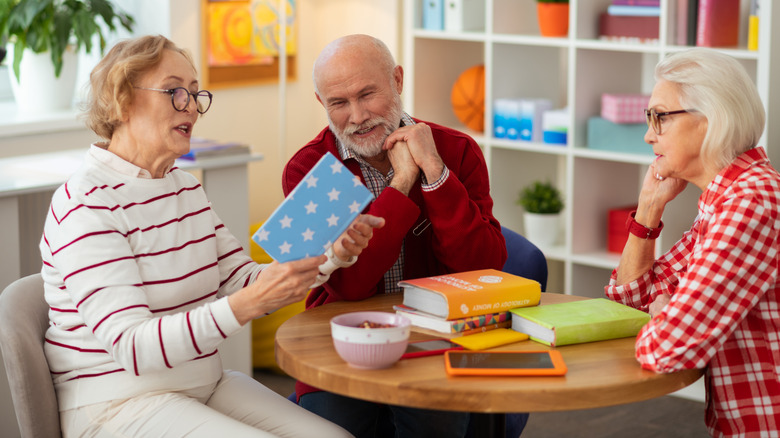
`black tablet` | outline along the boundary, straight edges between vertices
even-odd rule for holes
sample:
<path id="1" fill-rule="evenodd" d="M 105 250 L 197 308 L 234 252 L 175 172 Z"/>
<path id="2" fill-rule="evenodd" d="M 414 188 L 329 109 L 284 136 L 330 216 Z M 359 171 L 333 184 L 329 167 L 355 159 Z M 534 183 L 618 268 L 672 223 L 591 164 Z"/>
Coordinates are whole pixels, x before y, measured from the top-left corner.
<path id="1" fill-rule="evenodd" d="M 509 376 L 557 376 L 564 375 L 567 369 L 559 350 L 545 350 L 543 351 L 446 351 L 445 356 L 445 366 L 448 374 L 455 375 L 480 375 Z"/>

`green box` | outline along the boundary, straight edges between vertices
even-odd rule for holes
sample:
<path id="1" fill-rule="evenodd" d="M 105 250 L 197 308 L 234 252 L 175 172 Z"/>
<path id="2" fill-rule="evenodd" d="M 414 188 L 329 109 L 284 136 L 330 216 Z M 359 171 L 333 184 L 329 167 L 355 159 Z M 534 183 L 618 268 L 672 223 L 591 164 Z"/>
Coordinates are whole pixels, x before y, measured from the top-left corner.
<path id="1" fill-rule="evenodd" d="M 653 156 L 652 146 L 644 142 L 644 136 L 647 130 L 647 126 L 645 123 L 635 124 L 623 124 L 615 123 L 600 117 L 593 117 L 588 120 L 587 129 L 587 147 L 591 149 L 605 150 L 619 152 Z"/>

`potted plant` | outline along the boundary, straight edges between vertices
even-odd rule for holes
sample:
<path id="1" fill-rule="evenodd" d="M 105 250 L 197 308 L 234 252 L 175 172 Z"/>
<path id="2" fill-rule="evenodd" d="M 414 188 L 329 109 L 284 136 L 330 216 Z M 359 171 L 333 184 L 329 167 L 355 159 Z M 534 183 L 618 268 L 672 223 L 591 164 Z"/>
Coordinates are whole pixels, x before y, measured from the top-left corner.
<path id="1" fill-rule="evenodd" d="M 560 214 L 564 206 L 562 197 L 558 189 L 549 182 L 535 181 L 521 190 L 517 203 L 524 208 L 524 224 L 526 237 L 538 246 L 543 247 L 552 245 L 556 242 L 559 226 Z"/>
<path id="2" fill-rule="evenodd" d="M 548 37 L 564 37 L 568 35 L 569 15 L 569 0 L 537 0 L 537 16 L 541 35 Z"/>
<path id="3" fill-rule="evenodd" d="M 0 0 L 0 42 L 7 42 L 9 62 L 13 69 L 12 83 L 20 110 L 29 109 L 30 105 L 52 102 L 58 107 L 69 107 L 73 96 L 77 66 L 77 53 L 83 47 L 87 53 L 91 53 L 96 41 L 102 55 L 106 45 L 104 26 L 112 33 L 120 26 L 131 32 L 135 20 L 129 15 L 116 9 L 109 0 Z M 59 89 L 70 95 L 58 99 L 54 97 Z M 63 83 L 66 79 L 73 84 Z"/>

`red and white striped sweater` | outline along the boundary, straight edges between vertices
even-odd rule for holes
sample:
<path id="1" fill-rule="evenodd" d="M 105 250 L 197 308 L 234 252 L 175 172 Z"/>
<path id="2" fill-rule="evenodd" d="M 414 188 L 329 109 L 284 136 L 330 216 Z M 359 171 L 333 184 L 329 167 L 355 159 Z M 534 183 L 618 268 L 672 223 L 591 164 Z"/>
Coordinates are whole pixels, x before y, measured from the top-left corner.
<path id="1" fill-rule="evenodd" d="M 140 169 L 93 144 L 82 168 L 54 193 L 40 245 L 43 262 L 42 272 L 51 325 L 46 334 L 45 350 L 56 389 L 61 411 L 108 400 L 126 398 L 143 393 L 191 388 L 216 382 L 222 374 L 222 366 L 217 349 L 221 342 L 241 328 L 234 316 L 225 297 L 256 278 L 262 267 L 251 260 L 214 212 L 198 180 L 188 173 L 174 168 L 162 179 L 139 178 Z"/>

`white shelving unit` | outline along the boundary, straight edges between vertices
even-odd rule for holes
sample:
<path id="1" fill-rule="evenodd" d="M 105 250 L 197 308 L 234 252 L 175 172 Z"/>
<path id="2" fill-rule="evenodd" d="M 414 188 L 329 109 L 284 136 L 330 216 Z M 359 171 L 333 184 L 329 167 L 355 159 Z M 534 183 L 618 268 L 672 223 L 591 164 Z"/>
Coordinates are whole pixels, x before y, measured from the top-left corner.
<path id="1" fill-rule="evenodd" d="M 600 98 L 603 93 L 651 93 L 654 82 L 652 72 L 656 63 L 668 53 L 683 50 L 688 47 L 674 45 L 676 0 L 662 0 L 658 44 L 628 44 L 598 40 L 598 16 L 611 4 L 611 0 L 571 0 L 568 38 L 540 37 L 536 17 L 536 2 L 531 0 L 484 0 L 486 12 L 483 30 L 463 32 L 422 30 L 422 0 L 404 0 L 404 30 L 405 106 L 412 115 L 467 132 L 482 146 L 489 168 L 495 216 L 505 225 L 521 232 L 523 210 L 515 202 L 521 188 L 535 179 L 549 179 L 563 191 L 566 200 L 565 219 L 559 245 L 545 250 L 550 270 L 548 290 L 592 297 L 602 296 L 611 271 L 618 263 L 619 255 L 607 252 L 607 210 L 635 204 L 643 176 L 653 157 L 648 144 L 648 154 L 618 153 L 587 148 L 586 120 L 600 114 Z M 568 145 L 555 145 L 497 139 L 492 136 L 493 100 L 503 98 L 550 98 L 556 108 L 569 106 Z M 756 81 L 770 121 L 780 113 L 780 92 L 771 88 L 771 71 L 780 72 L 780 29 L 772 29 L 771 23 L 780 21 L 780 7 L 773 7 L 773 1 L 761 1 L 759 51 L 748 51 L 746 47 L 749 0 L 742 0 L 740 46 L 721 50 L 740 60 Z M 455 116 L 450 107 L 450 91 L 461 71 L 478 64 L 485 64 L 485 132 L 470 132 Z M 667 250 L 691 224 L 696 214 L 696 201 L 700 193 L 696 187 L 690 187 L 665 210 L 665 229 L 657 243 L 658 252 Z M 769 123 L 762 142 L 776 166 L 780 163 L 780 147 L 769 142 L 780 142 L 780 125 Z"/>

